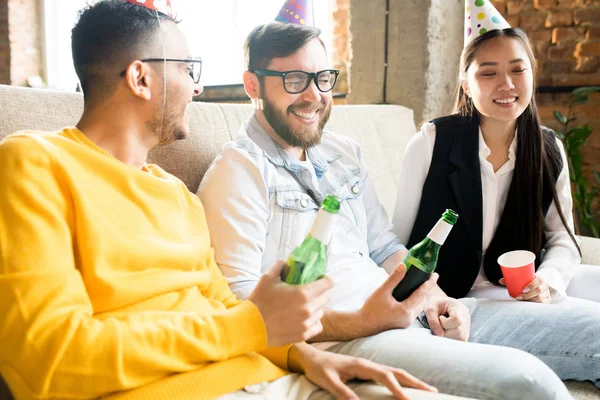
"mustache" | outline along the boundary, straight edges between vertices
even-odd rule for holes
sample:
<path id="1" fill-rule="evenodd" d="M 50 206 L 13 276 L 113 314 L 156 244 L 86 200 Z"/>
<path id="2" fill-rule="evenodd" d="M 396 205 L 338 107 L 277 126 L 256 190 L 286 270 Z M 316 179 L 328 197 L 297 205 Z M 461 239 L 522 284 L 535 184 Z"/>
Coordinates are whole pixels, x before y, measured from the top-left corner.
<path id="1" fill-rule="evenodd" d="M 305 103 L 296 104 L 288 106 L 288 107 L 287 111 L 290 112 L 295 111 L 299 109 L 307 111 L 320 111 L 325 109 L 325 105 L 322 103 L 313 103 L 303 102 Z"/>

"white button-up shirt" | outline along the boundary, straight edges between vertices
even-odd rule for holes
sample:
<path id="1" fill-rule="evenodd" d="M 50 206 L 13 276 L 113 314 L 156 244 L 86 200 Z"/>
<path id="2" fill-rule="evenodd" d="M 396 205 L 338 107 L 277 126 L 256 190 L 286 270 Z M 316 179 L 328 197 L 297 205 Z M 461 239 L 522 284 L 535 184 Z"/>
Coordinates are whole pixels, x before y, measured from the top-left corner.
<path id="1" fill-rule="evenodd" d="M 393 220 L 398 237 L 404 243 L 408 242 L 419 208 L 423 187 L 430 168 L 436 135 L 435 124 L 426 123 L 410 141 L 406 148 L 401 170 L 401 177 L 398 185 L 399 193 Z M 553 201 L 545 217 L 544 229 L 547 240 L 543 261 L 536 274 L 547 282 L 559 295 L 566 296 L 566 288 L 574 275 L 580 262 L 580 255 L 563 224 Z M 482 248 L 484 255 L 493 238 L 503 212 L 514 170 L 517 139 L 516 134 L 509 148 L 509 160 L 495 172 L 492 165 L 487 159 L 491 152 L 479 130 L 479 155 L 482 187 L 483 209 L 483 227 Z M 556 189 L 561 208 L 571 231 L 573 232 L 572 201 L 567 161 L 562 144 L 557 139 L 563 162 L 563 168 L 556 183 Z M 483 272 L 483 262 L 479 274 L 474 284 L 473 289 L 492 285 Z"/>

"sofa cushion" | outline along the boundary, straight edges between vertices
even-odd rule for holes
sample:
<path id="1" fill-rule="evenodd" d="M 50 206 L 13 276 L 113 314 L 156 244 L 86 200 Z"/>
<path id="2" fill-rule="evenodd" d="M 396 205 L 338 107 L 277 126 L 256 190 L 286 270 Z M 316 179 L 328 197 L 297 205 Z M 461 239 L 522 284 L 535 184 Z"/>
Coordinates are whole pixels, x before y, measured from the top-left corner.
<path id="1" fill-rule="evenodd" d="M 396 186 L 404 147 L 412 135 L 416 132 L 411 109 L 395 105 L 354 105 L 350 106 L 335 106 L 327 129 L 352 138 L 360 143 L 377 195 L 390 216 L 394 209 L 396 194 Z M 195 193 L 206 170 L 223 145 L 237 136 L 240 125 L 252 114 L 252 105 L 200 103 L 192 103 L 187 111 L 190 117 L 190 138 L 154 150 L 150 153 L 148 161 L 157 164 L 184 181 L 190 191 Z M 56 130 L 76 124 L 83 110 L 83 99 L 80 94 L 6 86 L 0 85 L 0 100 L 3 123 L 0 127 L 0 139 L 8 134 L 24 129 L 45 130 Z"/>

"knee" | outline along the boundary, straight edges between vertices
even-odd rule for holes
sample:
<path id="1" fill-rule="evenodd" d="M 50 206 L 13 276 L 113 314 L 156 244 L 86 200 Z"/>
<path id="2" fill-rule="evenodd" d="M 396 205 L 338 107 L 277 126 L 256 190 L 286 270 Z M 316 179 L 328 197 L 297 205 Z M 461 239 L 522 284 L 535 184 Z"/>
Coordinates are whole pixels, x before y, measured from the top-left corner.
<path id="1" fill-rule="evenodd" d="M 504 398 L 507 400 L 519 399 L 544 400 L 567 400 L 572 398 L 563 382 L 559 378 L 554 371 L 538 358 L 523 351 L 512 349 L 506 349 L 503 359 L 508 361 L 503 365 L 496 365 L 495 377 L 490 381 L 493 382 L 491 389 L 493 392 L 498 394 L 498 398 Z"/>

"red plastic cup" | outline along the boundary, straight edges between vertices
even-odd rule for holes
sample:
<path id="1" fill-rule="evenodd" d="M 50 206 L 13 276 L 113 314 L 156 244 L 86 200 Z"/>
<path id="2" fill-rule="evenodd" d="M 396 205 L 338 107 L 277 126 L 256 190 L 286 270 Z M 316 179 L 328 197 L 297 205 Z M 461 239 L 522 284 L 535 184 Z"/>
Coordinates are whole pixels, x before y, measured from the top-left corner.
<path id="1" fill-rule="evenodd" d="M 497 261 L 501 268 L 509 295 L 514 298 L 520 295 L 525 287 L 535 279 L 535 273 L 534 262 L 536 257 L 535 254 L 529 251 L 522 250 L 518 250 L 505 253 L 499 257 Z"/>

